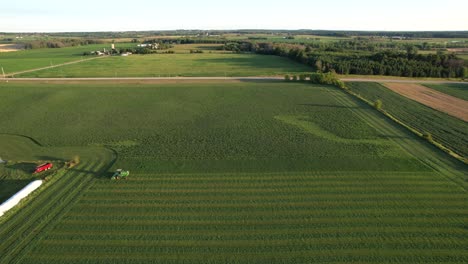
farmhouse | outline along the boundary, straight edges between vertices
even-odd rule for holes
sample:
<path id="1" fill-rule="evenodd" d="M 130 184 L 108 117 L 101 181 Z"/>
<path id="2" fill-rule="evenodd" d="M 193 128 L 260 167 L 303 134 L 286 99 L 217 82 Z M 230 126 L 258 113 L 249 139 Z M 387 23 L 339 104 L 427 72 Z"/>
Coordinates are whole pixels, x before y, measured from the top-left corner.
<path id="1" fill-rule="evenodd" d="M 154 49 L 159 49 L 159 43 L 144 43 L 142 44 L 138 44 L 137 47 L 147 48 Z"/>

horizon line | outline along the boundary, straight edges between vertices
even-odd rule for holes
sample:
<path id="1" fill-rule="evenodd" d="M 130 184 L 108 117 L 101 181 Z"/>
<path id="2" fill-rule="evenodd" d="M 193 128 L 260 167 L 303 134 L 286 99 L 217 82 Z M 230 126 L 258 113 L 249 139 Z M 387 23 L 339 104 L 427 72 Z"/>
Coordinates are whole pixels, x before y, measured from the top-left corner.
<path id="1" fill-rule="evenodd" d="M 239 28 L 241 29 L 165 29 L 143 30 L 111 30 L 81 31 L 77 30 L 67 31 L 0 31 L 0 34 L 16 34 L 40 34 L 51 33 L 55 34 L 60 33 L 114 33 L 137 32 L 162 32 L 185 31 L 205 31 L 220 32 L 224 31 L 228 32 L 230 31 L 234 32 L 239 31 L 309 31 L 338 32 L 384 32 L 393 33 L 397 32 L 412 33 L 422 32 L 420 33 L 429 32 L 464 32 L 468 33 L 468 29 L 466 30 L 378 30 L 358 29 L 360 30 L 352 29 L 348 30 L 344 29 L 285 29 L 276 29 L 254 28 L 243 28 L 245 29 Z"/>

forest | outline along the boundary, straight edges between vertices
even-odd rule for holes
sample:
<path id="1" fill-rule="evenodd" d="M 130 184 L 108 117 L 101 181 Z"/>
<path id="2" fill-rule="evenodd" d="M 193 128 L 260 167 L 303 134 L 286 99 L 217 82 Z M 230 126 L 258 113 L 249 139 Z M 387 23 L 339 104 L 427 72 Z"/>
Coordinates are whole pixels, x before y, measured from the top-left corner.
<path id="1" fill-rule="evenodd" d="M 337 42 L 310 44 L 294 44 L 263 42 L 264 43 L 257 43 L 250 41 L 229 42 L 224 45 L 222 49 L 237 52 L 253 52 L 258 54 L 282 56 L 310 66 L 319 72 L 334 72 L 341 74 L 378 75 L 412 77 L 457 78 L 466 76 L 465 61 L 454 54 L 439 50 L 435 53 L 431 54 L 422 54 L 417 51 L 428 48 L 424 44 L 402 44 L 389 42 L 385 43 L 376 43 L 360 40 L 347 40 Z"/>

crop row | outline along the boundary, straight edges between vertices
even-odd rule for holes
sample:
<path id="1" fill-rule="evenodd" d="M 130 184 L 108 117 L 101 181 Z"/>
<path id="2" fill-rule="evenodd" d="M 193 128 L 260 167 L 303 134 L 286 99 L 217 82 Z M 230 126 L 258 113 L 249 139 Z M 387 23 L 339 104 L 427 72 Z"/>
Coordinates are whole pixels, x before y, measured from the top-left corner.
<path id="1" fill-rule="evenodd" d="M 457 97 L 466 101 L 468 101 L 468 90 L 466 84 L 457 84 L 451 83 L 453 84 L 444 83 L 446 84 L 426 84 L 424 85 L 428 87 L 436 90 L 440 92 L 448 94 L 452 96 Z"/>
<path id="2" fill-rule="evenodd" d="M 352 83 L 349 85 L 353 91 L 371 101 L 379 99 L 383 100 L 383 108 L 391 114 L 398 118 L 405 123 L 417 129 L 418 131 L 431 133 L 434 138 L 448 147 L 452 149 L 462 156 L 468 156 L 468 124 L 456 118 L 423 105 L 401 96 L 378 84 L 360 83 Z"/>
<path id="3" fill-rule="evenodd" d="M 230 172 L 249 171 L 254 172 L 351 170 L 356 171 L 431 171 L 385 137 L 387 131 L 379 131 L 359 113 L 373 111 L 354 101 L 349 107 L 338 100 L 340 91 L 333 88 L 306 84 L 275 82 L 179 84 L 151 85 L 119 85 L 95 84 L 58 86 L 51 84 L 1 84 L 0 112 L 10 117 L 8 122 L 0 120 L 1 132 L 8 133 L 27 134 L 33 132 L 33 137 L 46 145 L 67 146 L 109 145 L 119 152 L 119 165 L 140 172 Z M 331 136 L 327 137 L 277 119 L 278 115 L 305 117 L 303 121 Z M 24 106 L 32 105 L 40 99 L 43 103 L 32 109 Z M 355 144 L 357 138 L 371 141 Z M 119 107 L 115 108 L 115 102 L 119 102 Z M 57 128 L 50 134 L 50 128 Z M 349 142 L 344 148 L 342 142 Z M 42 120 L 40 126 L 37 120 Z"/>
<path id="4" fill-rule="evenodd" d="M 240 232 L 236 230 L 221 232 L 215 230 L 199 232 L 195 231 L 160 231 L 156 232 L 146 231 L 142 231 L 130 233 L 127 229 L 121 232 L 113 231 L 105 231 L 98 234 L 93 231 L 78 232 L 70 230 L 57 231 L 47 236 L 44 240 L 51 241 L 105 241 L 109 240 L 120 241 L 164 241 L 199 240 L 203 241 L 222 240 L 226 241 L 231 240 L 264 240 L 273 239 L 278 240 L 297 239 L 309 239 L 326 240 L 330 241 L 336 239 L 343 241 L 355 239 L 359 241 L 364 241 L 367 239 L 379 239 L 383 240 L 382 235 L 387 234 L 391 231 L 393 236 L 384 238 L 388 241 L 404 241 L 408 243 L 416 243 L 424 239 L 426 243 L 446 241 L 451 244 L 455 243 L 464 242 L 465 236 L 465 232 L 457 232 L 452 229 L 442 229 L 443 232 L 428 231 L 427 228 L 412 228 L 411 230 L 399 231 L 395 229 L 381 230 L 369 230 L 363 231 L 359 229 L 355 228 L 345 231 L 339 229 L 335 232 L 319 232 L 309 229 L 310 230 L 290 229 L 285 228 L 272 231 L 267 233 L 260 229 L 247 232 Z"/>
<path id="5" fill-rule="evenodd" d="M 0 247 L 0 251 L 5 252 L 0 258 L 0 262 L 5 263 L 12 261 L 17 261 L 23 257 L 31 248 L 35 246 L 40 237 L 38 234 L 42 235 L 46 233 L 45 229 L 49 229 L 52 222 L 57 220 L 70 208 L 70 204 L 74 202 L 82 189 L 88 187 L 94 176 L 92 172 L 99 171 L 108 161 L 107 153 L 103 152 L 101 153 L 94 153 L 95 160 L 84 165 L 79 165 L 76 169 L 69 172 L 62 176 L 35 199 L 28 204 L 13 216 L 11 220 L 1 226 L 0 231 L 0 236 L 5 237 Z"/>
<path id="6" fill-rule="evenodd" d="M 405 252 L 394 254 L 381 254 L 381 250 L 370 251 L 366 250 L 347 252 L 338 255 L 335 249 L 334 252 L 327 251 L 327 254 L 308 254 L 307 251 L 297 251 L 286 254 L 253 254 L 237 252 L 238 253 L 216 254 L 209 253 L 199 254 L 136 254 L 132 255 L 124 253 L 118 253 L 95 255 L 68 254 L 67 256 L 59 257 L 52 259 L 48 254 L 37 254 L 30 258 L 25 263 L 49 264 L 72 263 L 80 264 L 95 263 L 104 263 L 131 264 L 136 262 L 172 264 L 173 263 L 201 263 L 205 264 L 218 263 L 250 263 L 254 261 L 261 263 L 307 263 L 311 262 L 318 263 L 382 263 L 386 262 L 397 263 L 463 263 L 467 261 L 468 257 L 458 255 L 451 252 L 442 252 L 431 255 L 418 255 L 421 251 L 416 251 L 414 255 L 410 255 Z"/>

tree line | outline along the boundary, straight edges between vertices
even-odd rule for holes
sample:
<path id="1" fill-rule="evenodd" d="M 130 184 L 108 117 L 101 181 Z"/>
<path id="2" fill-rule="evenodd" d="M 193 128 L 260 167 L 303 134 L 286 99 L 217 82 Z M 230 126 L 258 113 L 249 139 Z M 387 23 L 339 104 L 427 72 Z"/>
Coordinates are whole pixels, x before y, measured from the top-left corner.
<path id="1" fill-rule="evenodd" d="M 101 44 L 105 43 L 104 41 L 91 39 L 59 39 L 61 40 L 57 40 L 43 41 L 45 40 L 32 41 L 24 43 L 25 49 L 51 48 L 58 48 L 75 46 L 79 46 L 95 44 Z"/>
<path id="2" fill-rule="evenodd" d="M 447 54 L 439 51 L 435 54 L 418 54 L 418 48 L 414 45 L 409 45 L 392 49 L 387 47 L 375 49 L 368 45 L 359 41 L 354 42 L 350 41 L 331 43 L 327 46 L 316 47 L 296 44 L 272 43 L 268 42 L 262 43 L 254 43 L 247 41 L 225 43 L 222 49 L 238 52 L 253 52 L 258 54 L 282 56 L 310 66 L 319 72 L 334 72 L 342 74 L 378 75 L 412 77 L 432 77 L 443 78 L 464 77 L 466 74 L 465 61 L 459 58 L 454 54 Z"/>

